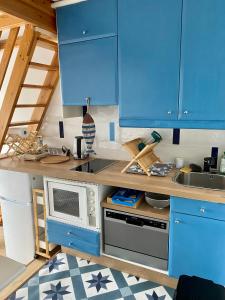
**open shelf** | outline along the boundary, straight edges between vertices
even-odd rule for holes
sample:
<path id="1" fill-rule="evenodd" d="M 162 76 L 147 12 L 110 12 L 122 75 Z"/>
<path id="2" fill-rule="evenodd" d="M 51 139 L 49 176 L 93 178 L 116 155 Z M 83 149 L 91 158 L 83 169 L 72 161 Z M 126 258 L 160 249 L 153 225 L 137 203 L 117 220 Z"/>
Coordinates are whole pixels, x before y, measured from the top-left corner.
<path id="1" fill-rule="evenodd" d="M 153 208 L 150 206 L 144 201 L 143 202 L 138 208 L 133 208 L 125 206 L 123 206 L 115 204 L 107 203 L 107 201 L 106 199 L 100 203 L 103 208 L 106 208 L 124 212 L 130 213 L 143 216 L 159 219 L 165 220 L 168 221 L 170 212 L 169 207 L 164 209 L 157 209 Z"/>

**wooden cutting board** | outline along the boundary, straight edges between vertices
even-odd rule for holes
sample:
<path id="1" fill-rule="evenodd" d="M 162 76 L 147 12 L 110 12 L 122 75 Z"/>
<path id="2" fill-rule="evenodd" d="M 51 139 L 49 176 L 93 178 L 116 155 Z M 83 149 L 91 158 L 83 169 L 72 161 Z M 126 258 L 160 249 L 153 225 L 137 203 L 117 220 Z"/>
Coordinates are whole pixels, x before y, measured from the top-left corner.
<path id="1" fill-rule="evenodd" d="M 68 156 L 49 156 L 47 157 L 42 159 L 39 161 L 43 164 L 57 164 L 69 161 L 70 159 L 70 157 Z"/>

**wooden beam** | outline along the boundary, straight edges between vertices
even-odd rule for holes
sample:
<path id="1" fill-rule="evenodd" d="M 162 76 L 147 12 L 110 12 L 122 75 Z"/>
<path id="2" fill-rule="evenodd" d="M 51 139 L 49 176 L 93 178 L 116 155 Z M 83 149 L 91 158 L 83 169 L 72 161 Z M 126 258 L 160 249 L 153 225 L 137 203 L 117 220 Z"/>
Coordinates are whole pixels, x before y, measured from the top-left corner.
<path id="1" fill-rule="evenodd" d="M 4 50 L 0 65 L 0 89 L 1 89 L 5 76 L 9 63 L 14 47 L 19 31 L 19 27 L 18 27 L 10 30 L 9 36 L 5 47 Z"/>
<path id="2" fill-rule="evenodd" d="M 52 10 L 51 4 L 51 0 L 23 0 L 21 1 L 28 5 L 32 6 L 32 7 L 41 11 L 51 16 L 55 16 L 55 12 L 53 8 Z"/>
<path id="3" fill-rule="evenodd" d="M 12 118 L 21 90 L 29 65 L 31 59 L 36 45 L 37 34 L 34 30 L 32 25 L 26 25 L 19 50 L 16 58 L 14 66 L 4 98 L 0 112 L 0 153 L 2 148 L 6 135 L 8 131 L 8 128 L 11 122 Z"/>
<path id="4" fill-rule="evenodd" d="M 13 16 L 7 14 L 3 14 L 1 15 L 0 16 L 0 30 L 2 30 L 12 28 L 19 27 L 27 23 L 23 20 Z"/>
<path id="5" fill-rule="evenodd" d="M 0 10 L 23 20 L 32 24 L 39 27 L 51 32 L 56 33 L 56 22 L 55 13 L 51 6 L 50 1 L 44 0 L 40 1 L 34 0 L 0 0 Z"/>

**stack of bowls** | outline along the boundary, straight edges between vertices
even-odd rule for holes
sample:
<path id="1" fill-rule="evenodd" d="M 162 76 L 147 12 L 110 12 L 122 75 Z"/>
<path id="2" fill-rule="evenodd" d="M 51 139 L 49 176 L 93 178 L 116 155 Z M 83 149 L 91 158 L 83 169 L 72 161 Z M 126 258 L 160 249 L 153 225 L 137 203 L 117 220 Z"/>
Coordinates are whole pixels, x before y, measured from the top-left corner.
<path id="1" fill-rule="evenodd" d="M 163 209 L 169 206 L 170 204 L 170 196 L 156 193 L 146 192 L 145 193 L 145 199 L 148 204 L 154 208 L 161 209 Z"/>

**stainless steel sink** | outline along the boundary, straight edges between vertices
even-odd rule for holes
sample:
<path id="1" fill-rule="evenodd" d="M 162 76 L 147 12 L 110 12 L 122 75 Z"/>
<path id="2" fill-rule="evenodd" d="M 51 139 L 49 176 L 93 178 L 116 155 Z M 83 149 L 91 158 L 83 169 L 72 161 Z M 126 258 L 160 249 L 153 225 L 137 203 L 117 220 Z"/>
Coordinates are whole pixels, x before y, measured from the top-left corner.
<path id="1" fill-rule="evenodd" d="M 186 185 L 184 186 L 197 187 L 210 189 L 219 190 L 225 190 L 225 176 L 221 174 L 205 173 L 195 173 L 197 172 L 185 173 L 180 172 L 174 177 L 174 181 L 179 184 Z"/>

